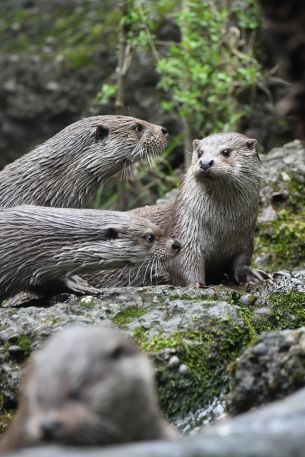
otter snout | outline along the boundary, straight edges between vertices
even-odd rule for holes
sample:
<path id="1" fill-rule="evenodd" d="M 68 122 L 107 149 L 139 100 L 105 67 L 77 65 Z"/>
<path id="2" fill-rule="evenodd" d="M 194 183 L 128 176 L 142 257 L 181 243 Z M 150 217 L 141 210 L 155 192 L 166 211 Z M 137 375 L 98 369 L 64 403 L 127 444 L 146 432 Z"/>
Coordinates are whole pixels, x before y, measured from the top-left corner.
<path id="1" fill-rule="evenodd" d="M 200 163 L 200 169 L 205 170 L 206 170 L 212 167 L 214 163 L 214 160 L 212 159 L 210 160 L 200 160 L 199 165 Z"/>
<path id="2" fill-rule="evenodd" d="M 168 137 L 168 129 L 166 129 L 166 128 L 162 126 L 161 128 L 161 132 L 167 137 Z"/>
<path id="3" fill-rule="evenodd" d="M 181 244 L 178 240 L 174 239 L 175 240 L 170 240 L 172 250 L 177 254 L 180 252 L 181 248 Z"/>
<path id="4" fill-rule="evenodd" d="M 57 438 L 57 436 L 62 427 L 62 424 L 59 419 L 55 418 L 46 418 L 41 422 L 40 427 L 40 431 L 42 438 L 42 440 L 47 441 L 51 441 Z"/>

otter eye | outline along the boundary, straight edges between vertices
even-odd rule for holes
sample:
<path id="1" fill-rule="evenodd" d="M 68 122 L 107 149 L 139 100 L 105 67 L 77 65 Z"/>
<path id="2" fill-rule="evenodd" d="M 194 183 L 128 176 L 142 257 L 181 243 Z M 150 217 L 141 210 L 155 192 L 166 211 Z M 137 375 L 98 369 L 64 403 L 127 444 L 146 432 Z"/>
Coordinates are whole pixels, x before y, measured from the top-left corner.
<path id="1" fill-rule="evenodd" d="M 144 127 L 142 124 L 138 123 L 134 124 L 132 127 L 131 125 L 131 129 L 137 131 L 135 132 L 139 132 L 143 131 Z"/>
<path id="2" fill-rule="evenodd" d="M 77 390 L 72 390 L 69 394 L 69 399 L 74 400 L 80 400 L 81 396 L 80 398 L 80 392 Z"/>
<path id="3" fill-rule="evenodd" d="M 109 240 L 117 239 L 119 235 L 119 234 L 117 230 L 113 228 L 109 228 L 108 230 L 107 228 L 106 234 L 106 238 Z"/>
<path id="4" fill-rule="evenodd" d="M 203 154 L 203 151 L 199 150 L 197 153 L 198 160 Z"/>
<path id="5" fill-rule="evenodd" d="M 150 243 L 153 243 L 155 239 L 155 235 L 151 233 L 148 233 L 144 235 L 144 239 Z"/>
<path id="6" fill-rule="evenodd" d="M 221 151 L 221 154 L 226 157 L 229 157 L 231 155 L 232 151 L 231 149 L 225 149 Z"/>
<path id="7" fill-rule="evenodd" d="M 117 359 L 121 358 L 124 354 L 125 353 L 125 349 L 124 346 L 120 345 L 119 345 L 112 350 L 110 354 L 109 354 L 111 359 Z"/>

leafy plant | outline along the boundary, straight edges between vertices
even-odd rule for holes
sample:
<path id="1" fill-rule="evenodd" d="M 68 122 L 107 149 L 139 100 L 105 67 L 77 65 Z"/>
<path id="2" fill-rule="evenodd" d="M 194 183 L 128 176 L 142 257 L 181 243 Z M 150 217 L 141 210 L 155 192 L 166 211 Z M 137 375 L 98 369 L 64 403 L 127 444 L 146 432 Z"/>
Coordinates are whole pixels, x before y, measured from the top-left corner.
<path id="1" fill-rule="evenodd" d="M 155 67 L 160 77 L 158 85 L 162 109 L 172 114 L 181 125 L 183 136 L 186 166 L 189 161 L 193 138 L 201 137 L 214 132 L 236 130 L 243 116 L 251 114 L 251 96 L 246 96 L 247 103 L 239 101 L 241 94 L 255 92 L 261 77 L 261 68 L 254 54 L 254 40 L 256 31 L 261 24 L 255 1 L 223 0 L 182 0 L 178 2 L 171 0 L 125 0 L 120 25 L 125 29 L 124 46 L 132 53 L 140 51 L 152 53 L 155 59 Z M 158 29 L 166 20 L 174 24 L 180 34 L 180 41 L 166 41 L 158 40 Z M 107 104 L 120 91 L 120 85 L 105 83 L 97 99 L 100 104 Z M 122 71 L 125 59 L 121 59 L 118 72 Z"/>

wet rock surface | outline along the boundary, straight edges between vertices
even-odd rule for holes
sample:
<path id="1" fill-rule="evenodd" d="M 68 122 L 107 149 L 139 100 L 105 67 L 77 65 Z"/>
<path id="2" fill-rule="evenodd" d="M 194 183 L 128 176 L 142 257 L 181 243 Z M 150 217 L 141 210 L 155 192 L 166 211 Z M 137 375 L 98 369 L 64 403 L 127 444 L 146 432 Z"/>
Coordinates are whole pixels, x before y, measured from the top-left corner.
<path id="1" fill-rule="evenodd" d="M 287 330 L 262 334 L 258 339 L 254 346 L 250 346 L 237 360 L 232 375 L 232 381 L 228 409 L 230 413 L 235 414 L 248 410 L 253 407 L 284 397 L 305 385 L 305 327 L 294 330 Z M 305 308 L 305 294 L 303 305 Z"/>
<path id="2" fill-rule="evenodd" d="M 305 230 L 305 197 L 304 193 L 305 175 L 305 150 L 300 141 L 296 140 L 281 147 L 274 148 L 265 155 L 261 155 L 261 162 L 263 175 L 262 180 L 261 198 L 253 260 L 254 265 L 258 268 L 264 269 L 271 272 L 280 269 L 285 270 L 293 268 L 304 268 L 305 262 L 304 236 Z"/>
<path id="3" fill-rule="evenodd" d="M 2 426 L 7 424 L 16 406 L 16 392 L 22 366 L 32 350 L 39 349 L 48 336 L 67 325 L 85 325 L 89 324 L 117 326 L 127 331 L 153 360 L 156 370 L 156 376 L 161 406 L 168 418 L 184 432 L 194 431 L 223 413 L 229 382 L 228 364 L 236 359 L 251 341 L 262 331 L 298 327 L 305 324 L 304 297 L 305 285 L 303 272 L 283 276 L 276 274 L 272 284 L 266 283 L 242 287 L 216 286 L 208 289 L 176 288 L 168 286 L 116 289 L 105 289 L 99 298 L 87 297 L 62 296 L 50 302 L 24 302 L 18 307 L 5 303 L 0 310 L 0 379 Z"/>
<path id="4" fill-rule="evenodd" d="M 256 411 L 244 414 L 234 419 L 224 420 L 189 438 L 184 438 L 172 441 L 162 441 L 150 442 L 104 448 L 82 449 L 58 447 L 45 447 L 25 449 L 15 453 L 6 454 L 7 456 L 42 457 L 62 457 L 66 456 L 99 457 L 211 457 L 292 457 L 304 457 L 305 409 L 305 390 L 303 389 L 298 392 L 282 400 L 261 408 Z"/>

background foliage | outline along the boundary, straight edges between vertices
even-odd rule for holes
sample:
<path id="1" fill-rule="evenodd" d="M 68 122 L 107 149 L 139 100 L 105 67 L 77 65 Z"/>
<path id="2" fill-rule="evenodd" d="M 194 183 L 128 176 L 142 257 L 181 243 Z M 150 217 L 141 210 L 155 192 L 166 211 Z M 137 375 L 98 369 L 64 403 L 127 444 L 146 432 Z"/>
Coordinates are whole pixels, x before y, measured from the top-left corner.
<path id="1" fill-rule="evenodd" d="M 161 93 L 161 110 L 172 113 L 180 127 L 181 135 L 173 139 L 176 146 L 183 143 L 185 167 L 189 164 L 192 147 L 192 140 L 215 132 L 241 130 L 241 120 L 250 116 L 255 107 L 255 96 L 257 88 L 264 86 L 264 77 L 262 68 L 255 55 L 255 39 L 261 24 L 257 5 L 254 0 L 233 1 L 214 0 L 202 2 L 202 0 L 158 0 L 153 2 L 145 0 L 126 0 L 121 2 L 121 15 L 119 27 L 118 66 L 116 77 L 104 83 L 96 99 L 96 103 L 101 106 L 112 103 L 120 107 L 119 112 L 124 113 L 126 107 L 122 99 L 125 83 L 122 78 L 127 79 L 133 55 L 138 52 L 150 53 L 153 57 L 155 69 L 159 77 L 157 88 Z M 164 167 L 155 170 L 154 178 L 162 176 L 157 185 L 152 184 L 149 191 L 158 189 L 158 197 L 178 183 L 172 170 L 167 166 L 166 172 L 170 171 L 170 179 L 165 178 Z M 177 39 L 166 41 L 158 38 L 159 28 L 166 19 L 177 29 Z M 134 201 L 123 201 L 123 207 L 134 206 Z M 140 181 L 143 177 L 140 172 L 135 179 Z M 116 200 L 116 196 L 112 194 L 111 204 Z M 124 196 L 129 187 L 124 186 Z M 167 149 L 165 157 L 170 157 Z M 160 161 L 164 164 L 164 156 Z"/>

